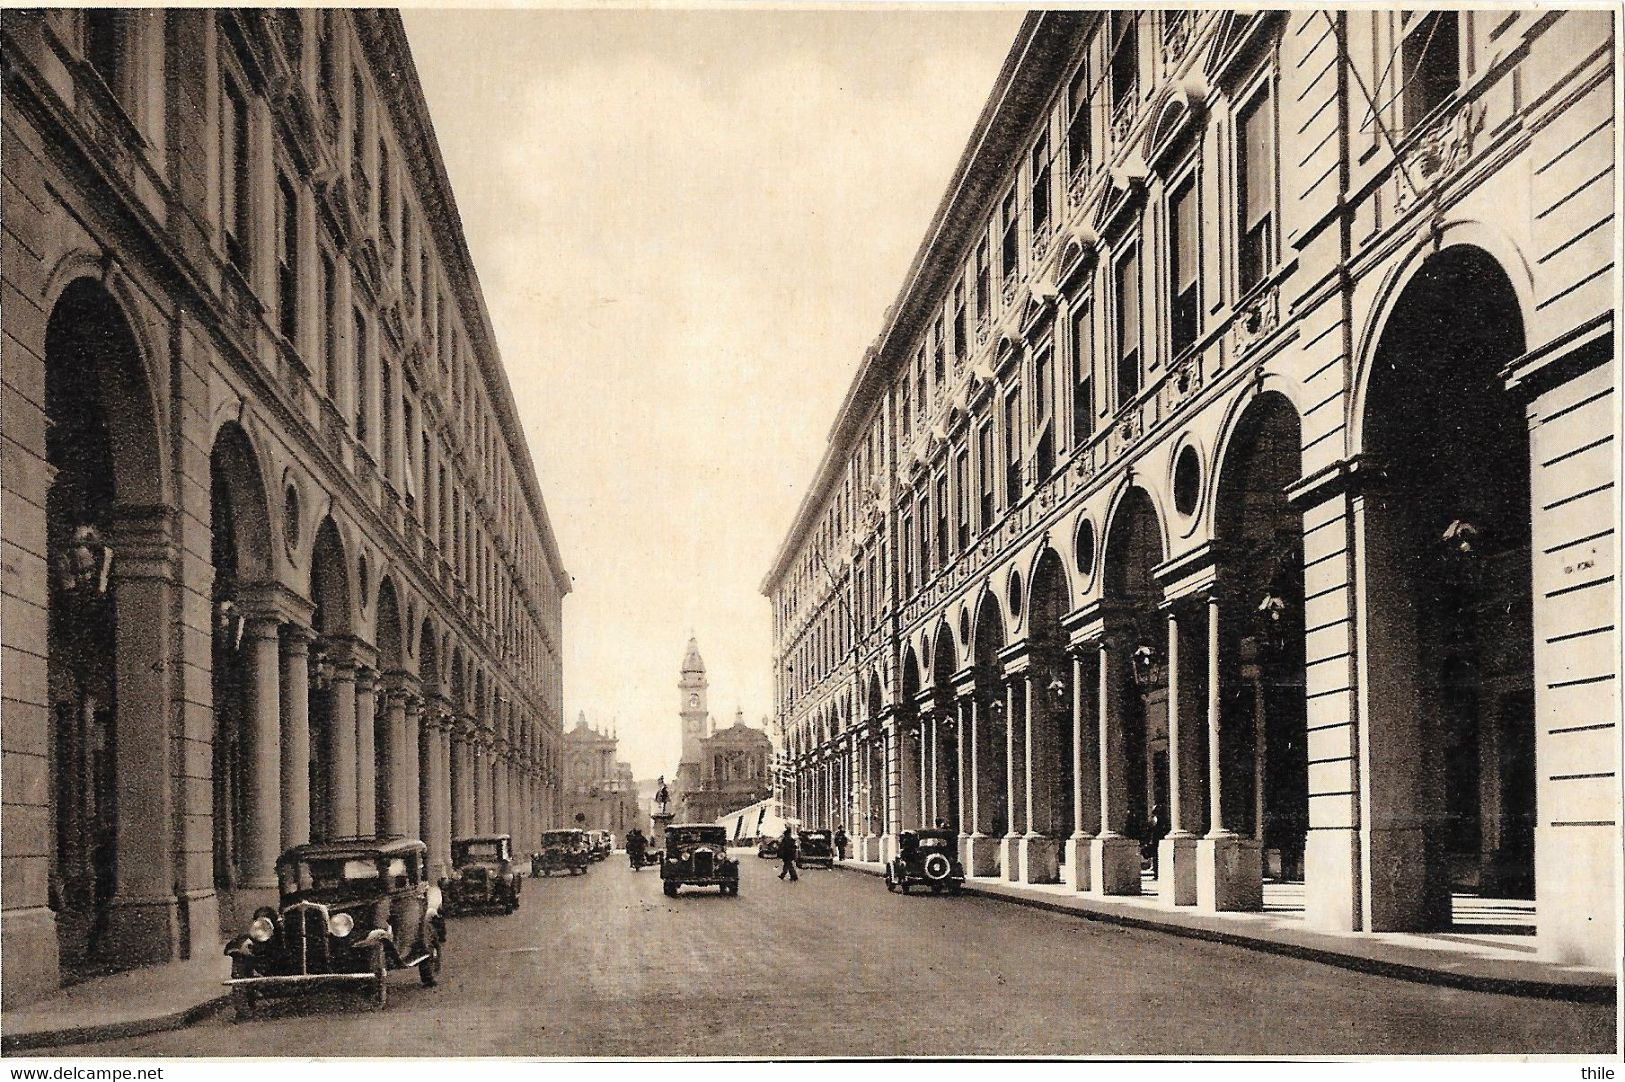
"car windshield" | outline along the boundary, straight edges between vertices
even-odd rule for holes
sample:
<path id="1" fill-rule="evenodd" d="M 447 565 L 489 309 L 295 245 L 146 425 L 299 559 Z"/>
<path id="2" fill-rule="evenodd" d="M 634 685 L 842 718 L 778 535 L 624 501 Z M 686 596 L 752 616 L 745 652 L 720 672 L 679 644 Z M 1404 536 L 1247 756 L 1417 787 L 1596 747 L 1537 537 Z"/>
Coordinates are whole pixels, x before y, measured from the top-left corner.
<path id="1" fill-rule="evenodd" d="M 667 839 L 669 843 L 678 845 L 706 843 L 725 846 L 727 838 L 726 829 L 720 826 L 714 827 L 703 827 L 672 829 L 667 831 Z"/>
<path id="2" fill-rule="evenodd" d="M 945 838 L 929 837 L 923 837 L 918 840 L 918 847 L 923 850 L 946 850 L 951 848 L 952 844 L 950 840 Z"/>
<path id="3" fill-rule="evenodd" d="M 550 831 L 543 834 L 543 844 L 547 846 L 568 846 L 574 843 L 579 837 L 579 831 Z"/>
<path id="4" fill-rule="evenodd" d="M 315 858 L 283 865 L 280 870 L 282 892 L 288 894 L 310 891 L 322 891 L 368 883 L 376 884 L 381 878 L 377 859 L 369 857 L 334 857 L 330 858 Z"/>
<path id="5" fill-rule="evenodd" d="M 461 861 L 468 860 L 497 860 L 502 858 L 502 846 L 500 841 L 495 840 L 467 842 L 460 846 L 457 859 Z"/>
<path id="6" fill-rule="evenodd" d="M 808 831 L 803 833 L 803 839 L 810 841 L 827 841 L 830 837 L 827 831 Z"/>

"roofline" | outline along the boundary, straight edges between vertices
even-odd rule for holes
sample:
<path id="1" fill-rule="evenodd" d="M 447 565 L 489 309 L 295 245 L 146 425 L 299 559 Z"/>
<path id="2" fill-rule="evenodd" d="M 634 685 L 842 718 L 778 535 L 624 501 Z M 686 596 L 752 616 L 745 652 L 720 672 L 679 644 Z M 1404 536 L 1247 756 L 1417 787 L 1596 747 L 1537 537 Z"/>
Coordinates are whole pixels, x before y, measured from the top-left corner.
<path id="1" fill-rule="evenodd" d="M 1047 105 L 1053 66 L 1071 59 L 1070 36 L 1088 17 L 1101 17 L 1101 11 L 1033 11 L 1025 16 L 923 239 L 912 260 L 896 300 L 888 307 L 883 328 L 865 354 L 832 423 L 823 456 L 759 590 L 768 597 L 782 580 L 812 520 L 845 465 L 852 434 L 869 413 L 898 359 L 896 354 L 914 330 L 927 299 L 934 299 L 939 279 L 958 262 L 946 260 L 945 252 L 959 253 L 965 241 L 940 247 L 945 234 L 964 230 L 968 219 L 984 205 L 984 190 L 1003 178 L 1009 163 L 1008 152 L 1024 139 L 1036 111 Z M 1047 91 L 1035 100 L 1022 100 L 1019 92 L 1037 87 Z"/>

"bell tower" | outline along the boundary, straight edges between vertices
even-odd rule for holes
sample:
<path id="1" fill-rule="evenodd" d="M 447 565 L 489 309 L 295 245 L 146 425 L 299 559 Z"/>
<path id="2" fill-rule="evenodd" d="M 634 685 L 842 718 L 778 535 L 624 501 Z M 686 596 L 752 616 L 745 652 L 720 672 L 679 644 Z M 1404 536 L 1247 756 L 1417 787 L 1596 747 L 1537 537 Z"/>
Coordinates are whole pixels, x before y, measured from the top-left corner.
<path id="1" fill-rule="evenodd" d="M 705 736 L 708 717 L 708 685 L 704 664 L 699 652 L 696 638 L 690 637 L 683 661 L 679 684 L 680 698 L 680 715 L 682 723 L 682 742 L 681 763 L 698 765 L 701 761 L 701 741 Z"/>

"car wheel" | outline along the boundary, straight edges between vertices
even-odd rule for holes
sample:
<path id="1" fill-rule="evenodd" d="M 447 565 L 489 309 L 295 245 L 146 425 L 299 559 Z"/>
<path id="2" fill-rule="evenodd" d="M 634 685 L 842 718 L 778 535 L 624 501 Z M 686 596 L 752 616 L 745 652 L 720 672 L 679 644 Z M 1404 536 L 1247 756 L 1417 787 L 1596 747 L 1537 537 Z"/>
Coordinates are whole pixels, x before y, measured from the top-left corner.
<path id="1" fill-rule="evenodd" d="M 886 888 L 889 892 L 895 893 L 897 888 L 891 870 L 889 866 L 885 871 L 884 876 L 884 880 Z"/>
<path id="2" fill-rule="evenodd" d="M 431 927 L 428 936 L 428 957 L 419 963 L 418 969 L 421 983 L 425 987 L 434 987 L 438 982 L 442 961 L 442 947 L 438 936 Z"/>
<path id="3" fill-rule="evenodd" d="M 672 880 L 665 880 L 663 883 L 663 893 L 670 898 L 675 898 L 678 893 L 678 886 L 676 882 Z"/>
<path id="4" fill-rule="evenodd" d="M 236 1021 L 248 1021 L 254 1017 L 257 1004 L 257 993 L 244 986 L 234 986 L 230 995 Z M 246 958 L 234 957 L 232 962 L 231 975 L 234 979 L 252 976 L 252 966 Z"/>
<path id="5" fill-rule="evenodd" d="M 907 895 L 910 891 L 909 883 L 906 875 L 899 876 L 899 888 L 902 894 Z"/>
<path id="6" fill-rule="evenodd" d="M 373 982 L 372 986 L 371 999 L 373 1007 L 378 1010 L 382 1010 L 387 1006 L 388 998 L 388 990 L 386 981 L 387 973 L 387 959 L 384 947 L 380 944 L 374 948 L 372 963 Z"/>

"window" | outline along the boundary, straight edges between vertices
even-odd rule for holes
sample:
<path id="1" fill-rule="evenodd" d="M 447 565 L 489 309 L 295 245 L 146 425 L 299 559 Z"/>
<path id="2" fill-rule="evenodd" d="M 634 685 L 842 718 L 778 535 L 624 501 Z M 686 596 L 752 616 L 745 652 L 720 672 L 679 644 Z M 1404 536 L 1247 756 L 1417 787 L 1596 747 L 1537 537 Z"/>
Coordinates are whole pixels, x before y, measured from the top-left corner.
<path id="1" fill-rule="evenodd" d="M 393 409 L 394 395 L 394 386 L 392 366 L 387 356 L 380 356 L 380 462 L 386 477 L 393 477 L 394 439 Z"/>
<path id="2" fill-rule="evenodd" d="M 956 361 L 963 362 L 967 355 L 967 334 L 965 296 L 964 285 L 962 281 L 953 288 L 953 351 Z"/>
<path id="3" fill-rule="evenodd" d="M 325 251 L 320 252 L 323 318 L 322 330 L 325 390 L 329 400 L 336 404 L 338 395 L 340 360 L 339 349 L 342 314 L 339 304 L 336 267 L 332 255 Z"/>
<path id="4" fill-rule="evenodd" d="M 912 398 L 911 377 L 905 373 L 899 397 L 899 420 L 898 425 L 900 434 L 906 438 L 911 429 L 911 416 Z"/>
<path id="5" fill-rule="evenodd" d="M 1067 167 L 1069 176 L 1075 176 L 1086 167 L 1090 154 L 1090 128 L 1088 72 L 1087 66 L 1081 66 L 1070 82 L 1067 93 L 1069 115 L 1067 131 Z"/>
<path id="6" fill-rule="evenodd" d="M 1401 62 L 1405 81 L 1402 89 L 1403 122 L 1407 130 L 1413 130 L 1458 89 L 1460 82 L 1460 45 L 1458 25 L 1459 14 L 1454 11 L 1405 12 Z"/>
<path id="7" fill-rule="evenodd" d="M 383 250 L 386 276 L 392 274 L 394 269 L 395 224 L 393 208 L 391 166 L 387 143 L 380 141 L 378 151 L 378 178 L 380 234 Z"/>
<path id="8" fill-rule="evenodd" d="M 991 528 L 994 520 L 994 448 L 992 427 L 990 423 L 984 423 L 978 431 L 978 483 L 980 507 L 979 527 L 983 532 Z"/>
<path id="9" fill-rule="evenodd" d="M 1239 189 L 1236 206 L 1240 209 L 1239 282 L 1240 293 L 1246 294 L 1263 281 L 1273 261 L 1274 234 L 1273 223 L 1275 198 L 1273 181 L 1274 159 L 1274 136 L 1273 113 L 1268 93 L 1262 90 L 1245 106 L 1238 124 L 1239 140 L 1236 176 Z"/>
<path id="10" fill-rule="evenodd" d="M 368 386 L 366 332 L 365 318 L 358 307 L 353 312 L 353 346 L 355 381 L 354 422 L 354 434 L 359 441 L 365 442 L 368 437 Z"/>
<path id="11" fill-rule="evenodd" d="M 234 83 L 226 81 L 221 111 L 222 134 L 221 151 L 221 224 L 225 234 L 227 259 L 245 278 L 249 273 L 249 242 L 252 232 L 250 213 L 250 192 L 252 187 L 249 169 L 249 113 L 246 99 Z"/>
<path id="12" fill-rule="evenodd" d="M 905 509 L 901 519 L 900 543 L 903 565 L 903 587 L 905 593 L 912 593 L 914 586 L 914 559 L 912 542 L 913 534 L 912 514 Z"/>
<path id="13" fill-rule="evenodd" d="M 286 175 L 279 172 L 277 179 L 277 304 L 279 329 L 284 339 L 291 343 L 298 339 L 298 286 L 297 279 L 298 203 L 294 190 Z"/>
<path id="14" fill-rule="evenodd" d="M 1125 407 L 1137 397 L 1141 382 L 1140 305 L 1139 261 L 1137 248 L 1131 248 L 1116 265 L 1117 333 L 1116 400 L 1119 409 Z"/>
<path id="15" fill-rule="evenodd" d="M 1170 356 L 1178 357 L 1194 345 L 1199 332 L 1200 318 L 1199 291 L 1200 265 L 1200 239 L 1198 215 L 1198 190 L 1196 178 L 1193 174 L 1183 181 L 1170 197 L 1168 252 L 1170 299 Z"/>
<path id="16" fill-rule="evenodd" d="M 1051 164 L 1049 139 L 1047 133 L 1040 136 L 1031 153 L 1031 204 L 1030 208 L 1031 230 L 1035 235 L 1048 224 L 1051 208 Z"/>
<path id="17" fill-rule="evenodd" d="M 1005 400 L 1004 435 L 1006 506 L 1013 507 L 1021 499 L 1022 485 L 1020 426 L 1020 388 L 1011 389 Z"/>
<path id="18" fill-rule="evenodd" d="M 363 81 L 358 71 L 352 71 L 352 130 L 351 167 L 354 174 L 360 174 L 364 167 L 366 141 L 365 134 L 365 91 Z"/>
<path id="19" fill-rule="evenodd" d="M 918 538 L 920 580 L 922 587 L 932 571 L 930 517 L 930 497 L 923 488 L 917 496 L 919 534 Z"/>
<path id="20" fill-rule="evenodd" d="M 1139 47 L 1138 38 L 1138 12 L 1112 12 L 1109 20 L 1110 46 L 1110 76 L 1112 95 L 1112 107 L 1114 112 L 1123 107 L 1124 102 L 1133 99 L 1137 86 L 1138 60 Z"/>
<path id="21" fill-rule="evenodd" d="M 120 75 L 121 43 L 124 38 L 124 11 L 104 10 L 87 10 L 84 14 L 84 59 L 116 97 L 120 89 Z"/>
<path id="22" fill-rule="evenodd" d="M 1054 472 L 1055 460 L 1052 413 L 1052 397 L 1050 381 L 1053 375 L 1053 343 L 1046 343 L 1035 353 L 1033 407 L 1036 428 L 1039 434 L 1035 450 L 1035 473 L 1038 480 L 1045 480 Z"/>
<path id="23" fill-rule="evenodd" d="M 956 550 L 962 552 L 969 548 L 971 534 L 970 513 L 970 494 L 968 470 L 968 450 L 962 446 L 956 452 L 954 458 L 954 489 L 956 497 Z"/>
<path id="24" fill-rule="evenodd" d="M 936 507 L 936 533 L 937 567 L 945 567 L 948 560 L 950 533 L 948 523 L 948 481 L 945 473 L 937 478 L 935 495 Z"/>
<path id="25" fill-rule="evenodd" d="M 932 332 L 933 352 L 933 384 L 939 395 L 946 380 L 944 332 L 941 316 L 934 323 Z"/>
<path id="26" fill-rule="evenodd" d="M 1073 428 L 1072 437 L 1074 446 L 1082 446 L 1093 434 L 1094 403 L 1092 374 L 1093 367 L 1092 307 L 1084 302 L 1072 314 L 1073 398 Z"/>
<path id="27" fill-rule="evenodd" d="M 1001 245 L 1001 270 L 1003 278 L 1007 280 L 1016 276 L 1019 264 L 1019 229 L 1018 200 L 1016 192 L 1013 190 L 1005 196 L 1002 205 L 1002 215 L 1003 231 Z"/>
<path id="28" fill-rule="evenodd" d="M 915 355 L 915 367 L 914 382 L 916 409 L 918 415 L 922 422 L 925 418 L 927 397 L 927 387 L 925 371 L 925 355 L 923 346 Z"/>
<path id="29" fill-rule="evenodd" d="M 978 245 L 975 258 L 975 291 L 974 302 L 978 320 L 985 319 L 989 311 L 991 274 L 990 263 L 990 244 L 985 236 Z"/>

